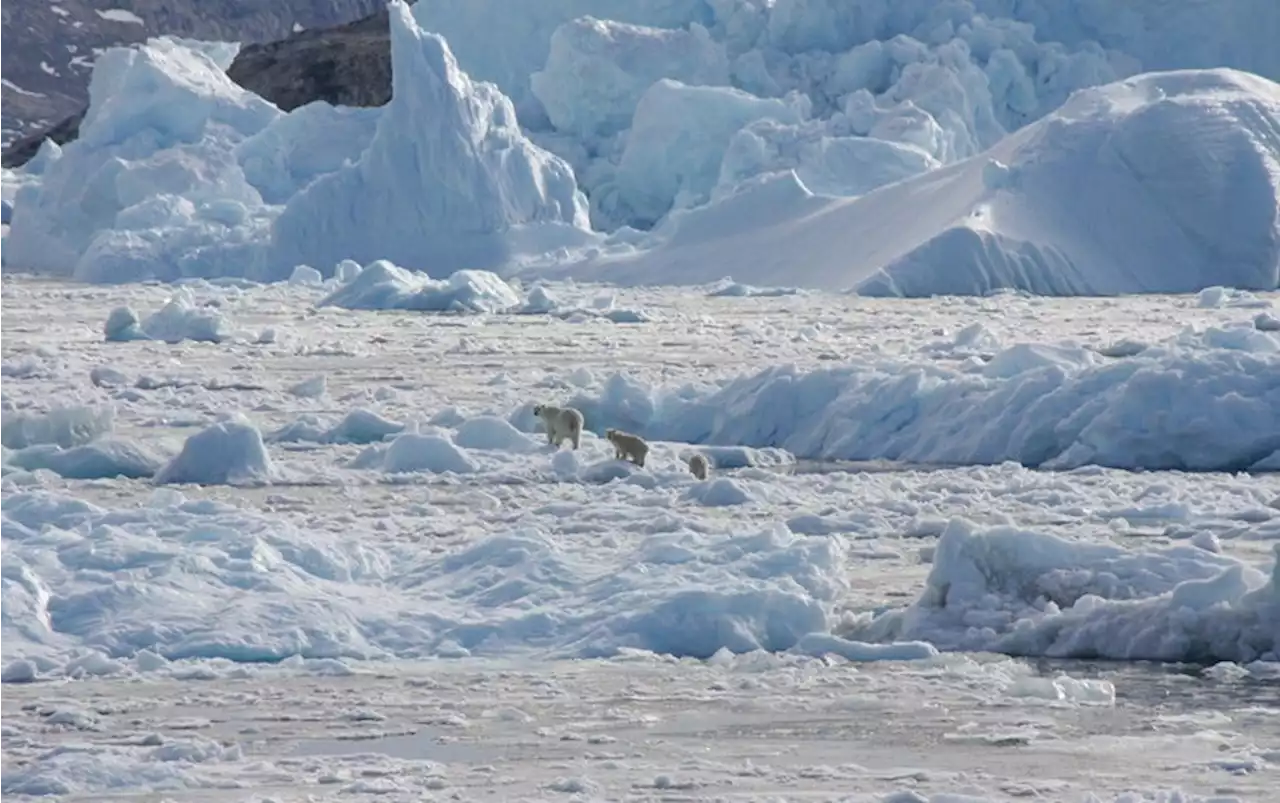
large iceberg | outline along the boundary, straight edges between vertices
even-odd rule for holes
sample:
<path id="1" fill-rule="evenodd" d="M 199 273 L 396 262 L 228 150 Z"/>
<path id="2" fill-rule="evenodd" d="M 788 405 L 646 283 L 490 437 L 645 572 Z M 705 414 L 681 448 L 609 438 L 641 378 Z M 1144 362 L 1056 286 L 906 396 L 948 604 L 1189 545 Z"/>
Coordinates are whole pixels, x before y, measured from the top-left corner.
<path id="1" fill-rule="evenodd" d="M 540 224 L 588 230 L 586 199 L 578 190 L 572 170 L 564 161 L 536 146 L 521 133 L 512 104 L 493 84 L 474 82 L 460 70 L 444 39 L 423 29 L 406 3 L 390 3 L 393 99 L 383 111 L 371 143 L 357 162 L 320 178 L 292 198 L 274 226 L 272 263 L 324 265 L 348 257 L 363 262 L 384 258 L 400 265 L 448 273 L 457 268 L 488 268 L 504 264 L 510 255 L 507 231 L 517 225 Z"/>
<path id="2" fill-rule="evenodd" d="M 519 129 L 511 102 L 490 84 L 472 82 L 458 67 L 443 39 L 420 28 L 407 4 L 390 4 L 395 96 L 382 109 L 343 109 L 317 101 L 286 114 L 226 77 L 227 49 L 162 36 L 138 47 L 108 49 L 94 67 L 90 107 L 78 139 L 37 165 L 44 175 L 18 192 L 11 235 L 5 240 L 5 264 L 97 282 L 232 276 L 271 281 L 287 279 L 297 264 L 314 264 L 326 273 L 341 259 L 354 257 L 364 262 L 388 256 L 403 265 L 450 274 L 460 268 L 492 267 L 508 260 L 510 232 L 522 251 L 582 243 L 588 227 L 585 201 L 566 162 L 532 144 Z"/>
<path id="3" fill-rule="evenodd" d="M 42 182 L 24 187 L 17 197 L 11 231 L 5 242 L 6 264 L 94 281 L 123 281 L 228 272 L 252 276 L 252 264 L 199 266 L 201 252 L 211 246 L 227 251 L 254 228 L 251 211 L 262 206 L 261 196 L 247 181 L 231 150 L 241 141 L 261 131 L 282 114 L 275 106 L 230 81 L 213 50 L 196 48 L 164 36 L 137 48 L 110 48 L 97 59 L 90 86 L 90 106 L 77 139 L 44 166 Z"/>

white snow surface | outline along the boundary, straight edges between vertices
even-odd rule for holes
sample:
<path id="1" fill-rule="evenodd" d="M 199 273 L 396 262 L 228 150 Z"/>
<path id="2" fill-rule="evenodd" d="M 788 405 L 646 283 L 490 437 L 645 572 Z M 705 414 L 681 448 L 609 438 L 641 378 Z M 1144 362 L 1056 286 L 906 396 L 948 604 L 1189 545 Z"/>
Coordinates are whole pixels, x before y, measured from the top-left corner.
<path id="1" fill-rule="evenodd" d="M 488 1 L 392 7 L 394 99 L 383 109 L 337 109 L 318 102 L 284 114 L 235 86 L 222 74 L 237 46 L 163 38 L 100 60 L 83 138 L 29 168 L 15 196 L 5 264 L 100 282 L 227 276 L 280 280 L 301 262 L 330 276 L 339 260 L 386 260 L 443 277 L 466 268 L 600 279 L 626 284 L 706 283 L 730 272 L 742 282 L 916 296 L 1015 288 L 1048 295 L 1186 292 L 1213 286 L 1269 290 L 1280 284 L 1276 179 L 1279 60 L 1272 48 L 1280 13 L 1269 0 L 1238 0 L 1227 8 L 1149 0 L 1126 4 L 935 0 L 829 2 L 742 0 L 560 0 L 513 9 Z"/>
<path id="2" fill-rule="evenodd" d="M 1274 745 L 1280 474 L 1166 471 L 1164 458 L 1234 463 L 1275 433 L 1275 333 L 1255 327 L 1256 306 L 1201 305 L 1201 297 L 869 299 L 836 294 L 762 295 L 544 285 L 548 293 L 651 309 L 652 319 L 630 325 L 500 310 L 454 315 L 317 306 L 334 284 L 187 283 L 231 318 L 278 332 L 272 340 L 102 342 L 100 321 L 117 306 L 159 307 L 170 286 L 93 287 L 4 275 L 3 343 L 5 447 L 0 510 L 5 791 L 78 799 L 196 797 L 219 802 L 292 791 L 324 800 L 657 795 L 920 800 L 1122 797 L 1146 789 L 1150 800 L 1267 799 L 1280 773 Z M 883 448 L 893 427 L 914 443 L 961 441 L 971 458 L 1068 445 L 1072 470 L 1032 470 L 1016 463 L 934 467 L 893 459 L 867 463 L 814 461 L 829 442 Z M 530 408 L 547 401 L 581 404 L 588 428 L 578 452 L 546 446 Z M 614 424 L 650 437 L 646 468 L 618 461 L 598 432 Z M 1199 671 L 1087 663 L 1096 657 L 1196 661 Z M 712 479 L 696 481 L 681 460 L 696 449 L 713 458 Z M 1062 433 L 1039 423 L 1000 441 L 1012 418 L 1068 421 Z M 1103 469 L 1079 445 L 1150 471 Z M 177 455 L 150 480 L 145 469 Z"/>

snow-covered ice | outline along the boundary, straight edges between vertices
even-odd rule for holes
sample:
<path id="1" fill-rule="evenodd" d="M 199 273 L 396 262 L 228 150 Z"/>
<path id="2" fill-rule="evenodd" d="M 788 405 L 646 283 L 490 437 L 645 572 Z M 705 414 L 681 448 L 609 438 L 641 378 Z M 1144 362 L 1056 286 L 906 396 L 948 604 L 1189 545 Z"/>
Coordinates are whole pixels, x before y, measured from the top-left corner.
<path id="1" fill-rule="evenodd" d="M 1222 70 L 1149 74 L 1077 93 L 1062 107 L 968 159 L 931 171 L 926 163 L 902 167 L 904 180 L 850 200 L 817 196 L 795 172 L 758 175 L 712 203 L 673 217 L 653 235 L 661 241 L 653 248 L 602 256 L 559 273 L 627 283 L 705 283 L 719 278 L 730 266 L 735 278 L 755 285 L 775 281 L 834 290 L 855 288 L 864 295 L 982 294 L 1005 287 L 1051 295 L 1106 295 L 1141 292 L 1190 292 L 1216 285 L 1268 290 L 1280 286 L 1280 184 L 1272 167 L 1280 158 L 1280 86 L 1255 76 Z M 1214 157 L 1199 156 L 1207 143 L 1213 143 Z"/>

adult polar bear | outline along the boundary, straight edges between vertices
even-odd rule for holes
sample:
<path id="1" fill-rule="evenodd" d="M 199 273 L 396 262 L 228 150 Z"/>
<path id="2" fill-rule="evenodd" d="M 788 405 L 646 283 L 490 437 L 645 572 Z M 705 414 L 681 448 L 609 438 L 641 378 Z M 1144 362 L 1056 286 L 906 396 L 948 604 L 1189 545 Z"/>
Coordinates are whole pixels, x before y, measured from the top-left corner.
<path id="1" fill-rule="evenodd" d="M 573 449 L 577 450 L 580 446 L 581 435 L 584 427 L 584 416 L 579 410 L 569 407 L 562 408 L 557 406 L 545 404 L 536 404 L 533 409 L 534 415 L 543 421 L 546 429 L 548 443 L 558 448 L 566 438 L 571 440 Z"/>

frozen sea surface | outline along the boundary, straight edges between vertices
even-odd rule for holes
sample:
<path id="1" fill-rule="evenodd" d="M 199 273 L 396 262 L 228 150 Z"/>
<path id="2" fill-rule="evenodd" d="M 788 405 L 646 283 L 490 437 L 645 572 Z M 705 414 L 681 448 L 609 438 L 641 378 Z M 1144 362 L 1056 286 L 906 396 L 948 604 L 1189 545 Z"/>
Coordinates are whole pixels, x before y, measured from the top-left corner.
<path id="1" fill-rule="evenodd" d="M 3 329 L 5 446 L 5 673 L 4 698 L 4 792 L 79 800 L 768 799 L 772 800 L 1089 799 L 1171 800 L 1212 798 L 1264 801 L 1280 781 L 1280 702 L 1274 661 L 1183 668 L 954 652 L 931 655 L 918 642 L 864 645 L 838 639 L 869 617 L 921 599 L 940 535 L 957 518 L 980 528 L 1011 526 L 1081 544 L 1118 546 L 1121 556 L 1163 554 L 1202 567 L 1239 562 L 1247 579 L 1269 574 L 1280 529 L 1280 477 L 1273 473 L 1029 469 L 1010 462 L 969 467 L 793 459 L 774 449 L 723 451 L 712 483 L 698 485 L 677 462 L 690 444 L 655 442 L 655 464 L 643 473 L 615 466 L 594 434 L 577 457 L 550 453 L 523 414 L 533 401 L 605 396 L 615 371 L 639 388 L 715 382 L 794 362 L 802 371 L 857 360 L 963 368 L 1021 341 L 1122 354 L 1203 331 L 1243 332 L 1276 294 L 1233 305 L 1195 297 L 1045 300 L 1014 295 L 910 302 L 818 294 L 728 297 L 687 291 L 557 287 L 587 308 L 643 311 L 643 322 L 536 315 L 434 315 L 313 308 L 324 287 L 191 285 L 173 320 L 221 314 L 220 342 L 105 341 L 103 323 L 122 305 L 147 318 L 175 294 L 171 286 L 87 287 L 5 276 Z M 170 465 L 189 437 L 221 422 L 224 479 L 205 485 L 151 483 L 144 469 Z M 72 479 L 98 465 L 134 465 L 140 478 Z M 676 601 L 691 587 L 715 604 L 683 618 Z M 805 643 L 794 629 L 822 625 L 834 641 Z"/>

